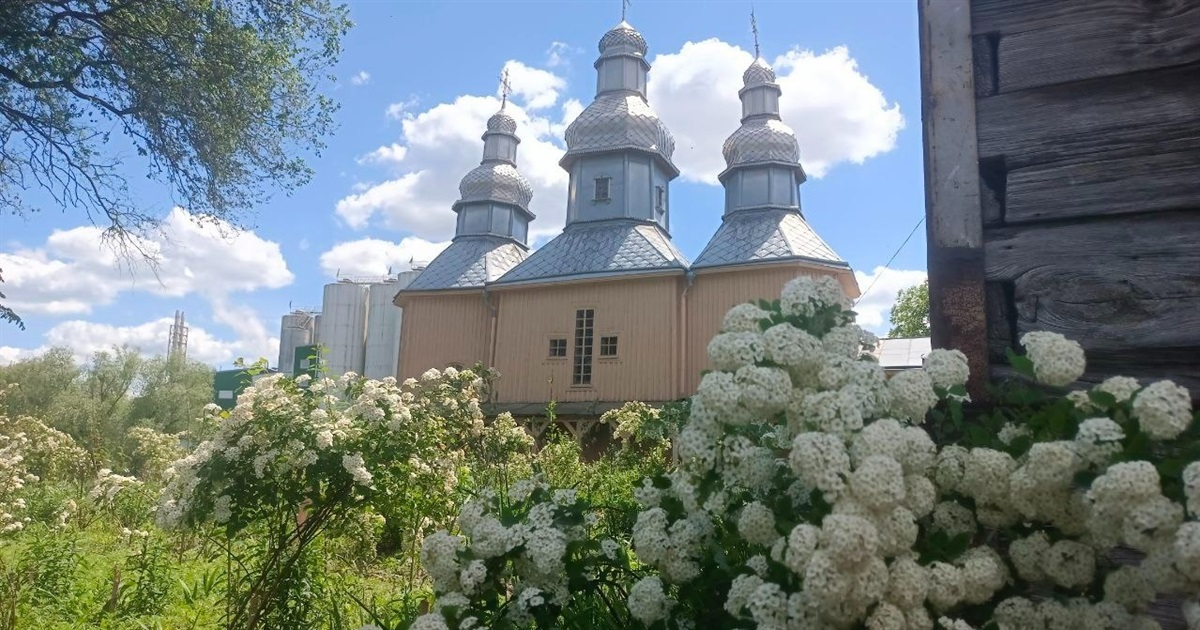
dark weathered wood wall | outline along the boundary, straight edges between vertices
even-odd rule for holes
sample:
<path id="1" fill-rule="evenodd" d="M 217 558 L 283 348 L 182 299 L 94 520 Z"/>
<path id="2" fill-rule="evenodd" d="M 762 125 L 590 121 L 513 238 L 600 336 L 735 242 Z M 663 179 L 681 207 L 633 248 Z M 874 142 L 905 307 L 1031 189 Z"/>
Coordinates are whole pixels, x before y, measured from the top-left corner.
<path id="1" fill-rule="evenodd" d="M 977 205 L 950 203 L 928 193 L 932 322 L 961 320 L 975 314 L 946 312 L 956 307 L 950 297 L 963 291 L 934 251 L 945 249 L 945 236 L 934 233 L 935 227 L 954 222 L 953 213 L 978 212 L 980 227 L 972 252 L 981 257 L 987 349 L 952 327 L 934 341 L 985 351 L 993 376 L 1005 374 L 1005 352 L 1024 331 L 1051 330 L 1080 341 L 1089 354 L 1088 382 L 1119 373 L 1146 379 L 1171 378 L 1200 398 L 1200 0 L 969 0 L 921 0 L 922 50 L 928 189 L 930 168 L 968 167 L 978 179 Z M 969 68 L 974 107 L 951 112 L 937 87 L 938 78 Z M 936 14 L 956 14 L 969 9 L 969 15 L 941 15 L 942 21 L 969 20 L 969 41 L 943 46 L 940 64 L 937 29 Z M 963 158 L 944 132 L 955 124 L 975 127 L 974 138 L 958 137 L 959 144 L 974 142 L 977 155 Z M 961 69 L 948 62 L 949 49 L 964 51 Z"/>

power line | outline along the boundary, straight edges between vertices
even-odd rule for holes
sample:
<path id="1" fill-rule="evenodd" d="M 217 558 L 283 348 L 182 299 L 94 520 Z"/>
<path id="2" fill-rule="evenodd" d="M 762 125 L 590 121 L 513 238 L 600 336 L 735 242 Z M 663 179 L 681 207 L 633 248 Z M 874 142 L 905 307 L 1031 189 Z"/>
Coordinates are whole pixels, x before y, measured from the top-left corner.
<path id="1" fill-rule="evenodd" d="M 904 248 L 918 228 L 922 225 L 925 220 L 925 216 L 923 213 L 921 218 L 889 259 L 882 270 L 877 274 L 868 287 L 859 297 L 854 303 L 856 305 L 866 297 L 884 273 L 890 269 L 891 264 L 900 252 Z"/>

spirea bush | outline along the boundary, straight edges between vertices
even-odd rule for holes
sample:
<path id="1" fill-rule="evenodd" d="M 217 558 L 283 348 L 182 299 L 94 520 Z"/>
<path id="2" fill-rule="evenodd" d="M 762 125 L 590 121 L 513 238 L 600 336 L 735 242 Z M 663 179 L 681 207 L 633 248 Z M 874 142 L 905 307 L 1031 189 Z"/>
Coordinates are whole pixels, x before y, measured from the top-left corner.
<path id="1" fill-rule="evenodd" d="M 455 516 L 460 472 L 466 461 L 465 451 L 473 444 L 491 445 L 479 403 L 482 380 L 474 371 L 434 370 L 400 385 L 395 379 L 369 380 L 351 373 L 335 379 L 267 375 L 245 391 L 232 410 L 207 409 L 217 420 L 216 436 L 173 465 L 156 518 L 161 526 L 220 529 L 244 574 L 231 576 L 227 627 L 296 627 L 304 622 L 292 587 L 306 583 L 301 571 L 314 570 L 307 551 L 327 529 L 353 529 L 371 515 L 386 515 L 411 525 L 414 540 L 422 529 L 448 524 Z M 261 544 L 241 547 L 235 544 L 244 530 Z"/>
<path id="2" fill-rule="evenodd" d="M 734 307 L 707 349 L 716 370 L 704 375 L 674 444 L 680 465 L 668 473 L 645 480 L 635 494 L 643 507 L 630 534 L 638 564 L 653 571 L 629 585 L 626 603 L 630 617 L 648 628 L 756 628 L 766 630 L 849 628 L 910 630 L 979 628 L 1110 630 L 1157 627 L 1146 613 L 1152 599 L 1178 596 L 1194 628 L 1200 621 L 1200 427 L 1185 389 L 1167 381 L 1148 383 L 1117 377 L 1087 390 L 1064 391 L 1084 373 L 1086 361 L 1080 346 L 1056 333 L 1031 332 L 1020 339 L 1026 353 L 1010 358 L 1027 380 L 999 389 L 987 412 L 964 411 L 968 362 L 958 350 L 933 350 L 923 368 L 888 377 L 865 351 L 875 340 L 859 328 L 836 281 L 798 277 L 774 301 Z M 464 569 L 476 558 L 473 544 L 449 534 L 425 564 L 434 575 L 445 562 L 441 609 L 413 627 L 439 628 L 462 619 L 459 605 L 449 566 Z M 472 579 L 472 600 L 503 602 L 519 610 L 534 609 L 520 586 Z M 588 562 L 555 552 L 566 576 L 578 573 Z M 511 618 L 511 625 L 548 627 L 540 619 Z M 542 588 L 537 603 L 556 601 Z"/>
<path id="3" fill-rule="evenodd" d="M 502 627 L 592 627 L 592 615 L 598 608 L 607 611 L 609 622 L 628 627 L 628 616 L 624 610 L 625 586 L 633 575 L 627 543 L 596 536 L 600 516 L 574 489 L 554 489 L 536 477 L 519 481 L 500 493 L 488 492 L 464 504 L 457 522 L 457 535 L 442 530 L 424 540 L 421 556 L 438 596 L 432 612 L 417 619 L 411 628 L 428 630 L 452 628 L 463 630 Z"/>

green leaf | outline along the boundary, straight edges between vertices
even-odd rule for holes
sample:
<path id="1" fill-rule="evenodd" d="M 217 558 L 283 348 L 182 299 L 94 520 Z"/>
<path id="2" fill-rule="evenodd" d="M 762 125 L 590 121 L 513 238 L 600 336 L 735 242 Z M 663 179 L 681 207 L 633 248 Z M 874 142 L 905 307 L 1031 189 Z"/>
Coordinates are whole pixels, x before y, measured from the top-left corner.
<path id="1" fill-rule="evenodd" d="M 1016 354 L 1010 347 L 1006 351 L 1006 355 L 1011 365 L 1015 370 L 1024 375 L 1031 378 L 1035 378 L 1035 375 L 1032 361 L 1026 356 Z"/>
<path id="2" fill-rule="evenodd" d="M 1093 390 L 1088 391 L 1088 397 L 1093 404 L 1103 409 L 1108 409 L 1116 406 L 1117 402 L 1115 396 L 1108 392 L 1093 389 Z"/>

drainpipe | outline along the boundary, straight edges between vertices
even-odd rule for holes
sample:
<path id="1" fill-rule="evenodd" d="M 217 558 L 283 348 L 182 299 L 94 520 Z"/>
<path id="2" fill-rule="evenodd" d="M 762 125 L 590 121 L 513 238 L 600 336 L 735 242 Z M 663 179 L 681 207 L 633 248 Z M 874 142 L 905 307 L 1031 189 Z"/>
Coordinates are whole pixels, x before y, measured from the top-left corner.
<path id="1" fill-rule="evenodd" d="M 695 280 L 695 272 L 689 268 L 685 273 L 686 284 L 681 294 L 680 335 L 680 363 L 677 375 L 676 399 L 686 396 L 684 390 L 688 360 L 688 316 L 687 299 L 688 293 Z"/>

